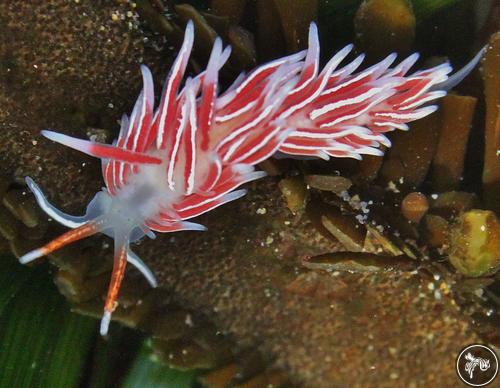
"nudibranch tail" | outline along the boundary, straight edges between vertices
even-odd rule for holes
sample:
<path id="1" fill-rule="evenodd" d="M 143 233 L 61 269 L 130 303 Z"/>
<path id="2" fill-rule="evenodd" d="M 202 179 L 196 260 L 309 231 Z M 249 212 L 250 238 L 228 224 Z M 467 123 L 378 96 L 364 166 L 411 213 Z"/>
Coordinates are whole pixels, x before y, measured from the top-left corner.
<path id="1" fill-rule="evenodd" d="M 435 86 L 436 90 L 438 87 L 440 90 L 449 91 L 460 83 L 466 76 L 470 74 L 480 61 L 487 49 L 487 46 L 485 46 L 463 67 L 452 75 L 445 81 Z"/>

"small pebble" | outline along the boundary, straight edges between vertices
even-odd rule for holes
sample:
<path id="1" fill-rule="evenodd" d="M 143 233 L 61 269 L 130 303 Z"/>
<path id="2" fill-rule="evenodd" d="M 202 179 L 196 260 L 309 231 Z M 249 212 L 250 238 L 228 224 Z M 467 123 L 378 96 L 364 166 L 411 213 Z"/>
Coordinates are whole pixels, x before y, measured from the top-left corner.
<path id="1" fill-rule="evenodd" d="M 427 212 L 429 208 L 429 203 L 426 196 L 423 194 L 418 192 L 414 192 L 407 195 L 403 200 L 401 206 L 401 211 L 405 218 L 412 222 L 418 223 Z"/>
<path id="2" fill-rule="evenodd" d="M 265 208 L 258 208 L 256 211 L 257 214 L 261 215 L 265 215 L 267 213 L 267 209 Z"/>

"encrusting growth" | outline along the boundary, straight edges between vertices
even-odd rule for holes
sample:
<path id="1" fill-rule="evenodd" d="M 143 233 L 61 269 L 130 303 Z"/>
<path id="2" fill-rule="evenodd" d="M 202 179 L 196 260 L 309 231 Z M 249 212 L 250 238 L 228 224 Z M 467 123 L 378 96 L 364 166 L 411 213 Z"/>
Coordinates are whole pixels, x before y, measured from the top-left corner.
<path id="1" fill-rule="evenodd" d="M 255 170 L 254 165 L 278 153 L 296 157 L 349 157 L 359 159 L 362 154 L 382 155 L 378 145 L 391 146 L 384 133 L 396 129 L 407 130 L 407 122 L 425 117 L 436 110 L 436 106 L 426 104 L 445 95 L 447 89 L 463 78 L 479 59 L 480 54 L 461 72 L 448 79 L 451 68 L 448 63 L 406 75 L 418 58 L 417 54 L 412 55 L 391 69 L 397 55 L 392 54 L 379 63 L 353 75 L 363 60 L 363 54 L 339 69 L 340 64 L 352 50 L 352 45 L 347 46 L 330 59 L 321 71 L 319 61 L 319 42 L 316 24 L 310 25 L 308 49 L 263 65 L 248 74 L 241 74 L 224 93 L 218 94 L 218 72 L 230 56 L 230 47 L 223 48 L 221 39 L 216 38 L 206 70 L 181 85 L 193 44 L 194 34 L 193 24 L 188 22 L 184 42 L 166 80 L 158 108 L 154 110 L 154 92 L 152 75 L 146 66 L 141 66 L 144 85 L 130 117 L 122 116 L 120 134 L 112 145 L 100 144 L 45 130 L 41 133 L 51 140 L 102 159 L 102 172 L 106 187 L 97 193 L 88 206 L 85 216 L 70 216 L 52 206 L 35 183 L 28 177 L 26 181 L 41 208 L 54 220 L 72 229 L 43 247 L 28 253 L 20 258 L 21 263 L 27 263 L 75 241 L 99 232 L 114 238 L 115 258 L 100 331 L 102 335 L 106 334 L 128 261 L 140 270 L 152 286 L 156 286 L 155 277 L 147 267 L 130 249 L 129 245 L 145 236 L 155 238 L 154 232 L 171 232 L 185 230 L 207 230 L 204 226 L 186 221 L 245 195 L 246 190 L 235 190 L 243 184 L 265 176 L 264 172 Z"/>

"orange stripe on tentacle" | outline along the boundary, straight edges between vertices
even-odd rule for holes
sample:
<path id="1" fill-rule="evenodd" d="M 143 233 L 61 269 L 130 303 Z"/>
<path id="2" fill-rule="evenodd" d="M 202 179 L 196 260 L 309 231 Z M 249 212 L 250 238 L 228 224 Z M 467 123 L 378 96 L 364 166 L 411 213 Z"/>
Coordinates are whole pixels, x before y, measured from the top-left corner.
<path id="1" fill-rule="evenodd" d="M 69 244 L 95 234 L 102 229 L 103 220 L 94 221 L 88 222 L 63 234 L 42 247 L 27 253 L 19 258 L 19 260 L 23 265 L 43 256 L 45 256 Z"/>
<path id="2" fill-rule="evenodd" d="M 125 273 L 127 261 L 128 238 L 122 243 L 115 247 L 115 252 L 114 261 L 111 280 L 109 286 L 105 304 L 103 317 L 101 321 L 100 332 L 103 336 L 107 334 L 112 312 L 117 308 L 117 299 L 119 292 Z"/>

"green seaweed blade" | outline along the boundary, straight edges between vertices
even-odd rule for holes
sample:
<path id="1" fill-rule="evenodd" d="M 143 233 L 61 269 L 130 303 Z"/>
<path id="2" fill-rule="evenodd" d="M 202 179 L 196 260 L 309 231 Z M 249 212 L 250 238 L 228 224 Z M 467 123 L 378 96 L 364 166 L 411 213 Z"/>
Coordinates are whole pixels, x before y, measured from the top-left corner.
<path id="1" fill-rule="evenodd" d="M 196 378 L 199 373 L 197 370 L 183 371 L 172 369 L 155 359 L 147 340 L 143 345 L 134 362 L 121 388 L 189 388 L 197 386 L 196 382 Z"/>
<path id="2" fill-rule="evenodd" d="M 436 13 L 441 11 L 448 7 L 452 6 L 460 2 L 460 0 L 412 0 L 413 10 L 415 15 L 418 20 L 424 19 L 433 15 Z"/>
<path id="3" fill-rule="evenodd" d="M 45 265 L 32 268 L 21 267 L 14 259 L 2 257 L 0 261 L 0 388 L 24 387 L 29 388 L 34 387 L 69 388 L 79 386 L 83 368 L 92 345 L 97 328 L 96 320 L 71 313 L 67 303 L 54 286 Z"/>

